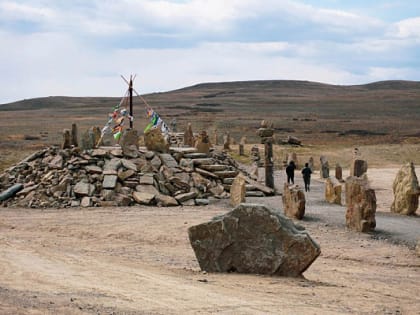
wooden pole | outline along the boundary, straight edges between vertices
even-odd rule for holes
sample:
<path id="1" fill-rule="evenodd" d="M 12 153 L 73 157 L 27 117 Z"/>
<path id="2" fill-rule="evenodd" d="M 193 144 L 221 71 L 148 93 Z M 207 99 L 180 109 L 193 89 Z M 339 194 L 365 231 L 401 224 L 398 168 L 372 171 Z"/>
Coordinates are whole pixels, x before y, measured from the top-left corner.
<path id="1" fill-rule="evenodd" d="M 129 87 L 130 105 L 130 116 L 133 117 L 133 79 L 131 75 L 130 78 Z M 133 126 L 133 122 L 130 118 L 130 127 L 132 130 Z"/>

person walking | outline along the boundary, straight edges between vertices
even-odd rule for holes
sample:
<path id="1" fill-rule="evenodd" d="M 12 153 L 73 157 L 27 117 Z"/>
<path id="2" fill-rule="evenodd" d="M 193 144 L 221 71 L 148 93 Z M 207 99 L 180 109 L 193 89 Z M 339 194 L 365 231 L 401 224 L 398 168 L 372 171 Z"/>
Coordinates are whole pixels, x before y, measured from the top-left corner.
<path id="1" fill-rule="evenodd" d="M 294 161 L 290 161 L 287 167 L 286 166 L 287 183 L 290 184 L 290 183 L 294 184 L 294 172 L 296 168 Z"/>
<path id="2" fill-rule="evenodd" d="M 302 172 L 305 187 L 305 191 L 308 192 L 310 191 L 310 180 L 312 172 L 313 171 L 309 168 L 309 164 L 307 163 L 305 163 L 305 167 L 302 169 L 301 174 Z"/>

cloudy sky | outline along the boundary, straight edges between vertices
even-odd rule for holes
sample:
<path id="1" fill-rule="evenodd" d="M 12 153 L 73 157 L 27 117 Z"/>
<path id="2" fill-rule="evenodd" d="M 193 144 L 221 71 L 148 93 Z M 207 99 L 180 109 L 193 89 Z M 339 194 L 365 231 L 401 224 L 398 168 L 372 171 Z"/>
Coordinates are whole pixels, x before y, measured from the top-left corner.
<path id="1" fill-rule="evenodd" d="M 135 87 L 140 94 L 170 90 L 204 82 L 274 79 L 287 79 L 306 80 L 336 84 L 359 84 L 388 79 L 420 80 L 420 1 L 416 0 L 224 0 L 28 0 L 0 0 L 0 104 L 27 98 L 55 95 L 84 96 L 122 96 L 126 87 L 119 75 L 137 74 Z"/>

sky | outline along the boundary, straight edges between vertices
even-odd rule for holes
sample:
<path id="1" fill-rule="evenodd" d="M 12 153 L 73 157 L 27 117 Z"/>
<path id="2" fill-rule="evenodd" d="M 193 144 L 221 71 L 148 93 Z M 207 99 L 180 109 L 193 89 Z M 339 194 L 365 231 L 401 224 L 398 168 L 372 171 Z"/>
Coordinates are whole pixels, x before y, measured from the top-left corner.
<path id="1" fill-rule="evenodd" d="M 0 104 L 29 98 L 51 96 L 123 96 L 127 87 L 120 76 L 136 75 L 135 88 L 140 94 L 172 90 L 200 83 L 251 80 L 303 80 L 342 85 L 362 84 L 385 80 L 420 80 L 420 0 L 351 0 L 113 0 L 0 0 Z"/>

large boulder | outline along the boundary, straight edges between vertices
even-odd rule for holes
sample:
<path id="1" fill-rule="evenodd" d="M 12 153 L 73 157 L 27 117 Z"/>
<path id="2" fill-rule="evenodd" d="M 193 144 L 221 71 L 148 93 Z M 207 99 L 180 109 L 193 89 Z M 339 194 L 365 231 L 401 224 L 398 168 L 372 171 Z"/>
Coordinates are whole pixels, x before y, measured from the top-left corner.
<path id="1" fill-rule="evenodd" d="M 341 205 L 341 201 L 342 187 L 339 181 L 334 177 L 330 177 L 326 180 L 325 185 L 325 199 L 330 203 Z"/>
<path id="2" fill-rule="evenodd" d="M 299 276 L 309 267 L 320 254 L 320 247 L 309 235 L 305 230 L 294 225 L 293 221 L 287 218 L 275 210 L 262 205 L 242 203 L 231 211 L 223 215 L 214 218 L 210 221 L 202 224 L 190 227 L 188 231 L 190 241 L 201 269 L 210 272 L 233 272 L 263 274 L 283 276 Z"/>
<path id="3" fill-rule="evenodd" d="M 375 191 L 369 187 L 367 176 L 360 177 L 348 177 L 345 184 L 347 208 L 346 215 L 346 224 L 348 228 L 361 232 L 368 232 L 373 230 L 376 226 L 376 221 L 375 217 L 376 209 L 376 198 Z"/>
<path id="4" fill-rule="evenodd" d="M 413 163 L 408 163 L 401 167 L 394 180 L 393 185 L 394 200 L 391 206 L 391 212 L 398 213 L 406 215 L 411 215 L 415 213 L 419 205 L 419 201 L 420 189 L 418 180 Z"/>
<path id="5" fill-rule="evenodd" d="M 299 220 L 303 219 L 305 212 L 305 205 L 306 201 L 305 199 L 305 195 L 302 189 L 298 185 L 294 185 L 290 186 L 285 182 L 282 198 L 283 203 L 284 213 L 287 217 L 299 219 Z"/>

